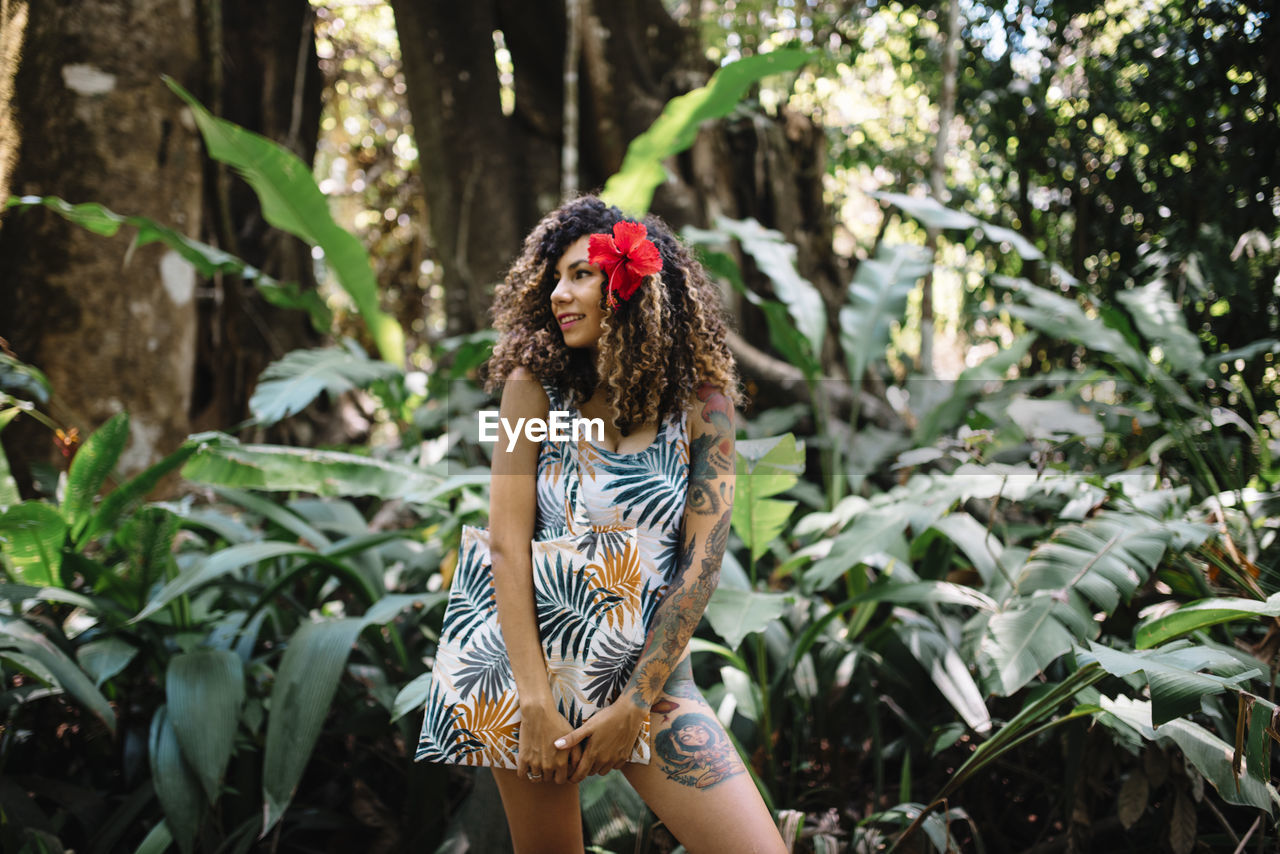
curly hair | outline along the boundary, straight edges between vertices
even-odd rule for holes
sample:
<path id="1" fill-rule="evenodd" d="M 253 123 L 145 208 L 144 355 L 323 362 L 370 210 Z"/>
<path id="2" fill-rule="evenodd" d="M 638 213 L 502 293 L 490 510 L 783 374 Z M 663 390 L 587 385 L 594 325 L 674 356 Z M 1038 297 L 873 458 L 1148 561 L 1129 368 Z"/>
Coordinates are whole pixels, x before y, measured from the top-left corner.
<path id="1" fill-rule="evenodd" d="M 588 234 L 610 232 L 615 222 L 633 221 L 595 196 L 581 196 L 548 213 L 527 236 L 522 251 L 495 292 L 491 314 L 500 338 L 480 375 L 491 393 L 518 367 L 523 366 L 539 379 L 570 393 L 577 406 L 588 400 L 602 381 L 615 426 L 624 434 L 644 424 L 658 422 L 688 407 L 701 384 L 711 383 L 738 405 L 742 404 L 735 364 L 726 342 L 725 325 L 719 309 L 719 294 L 703 268 L 660 218 L 651 214 L 642 221 L 663 259 L 662 271 L 646 280 L 637 293 L 614 312 L 606 309 L 604 284 L 601 289 L 602 335 L 598 343 L 600 376 L 588 350 L 567 347 L 551 306 L 551 294 L 556 286 L 556 265 L 568 246 Z"/>

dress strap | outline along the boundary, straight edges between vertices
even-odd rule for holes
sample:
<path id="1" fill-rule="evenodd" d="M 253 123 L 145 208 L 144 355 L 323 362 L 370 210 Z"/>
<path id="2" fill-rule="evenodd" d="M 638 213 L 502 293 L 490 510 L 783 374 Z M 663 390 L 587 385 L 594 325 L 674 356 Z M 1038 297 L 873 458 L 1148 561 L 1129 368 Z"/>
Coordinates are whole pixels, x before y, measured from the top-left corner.
<path id="1" fill-rule="evenodd" d="M 566 524 L 572 533 L 587 533 L 591 528 L 591 522 L 585 504 L 579 467 L 579 450 L 576 442 L 570 441 L 561 456 L 563 462 L 565 475 L 565 514 Z M 568 404 L 566 393 L 544 381 L 542 384 L 550 403 L 549 411 L 577 411 Z"/>

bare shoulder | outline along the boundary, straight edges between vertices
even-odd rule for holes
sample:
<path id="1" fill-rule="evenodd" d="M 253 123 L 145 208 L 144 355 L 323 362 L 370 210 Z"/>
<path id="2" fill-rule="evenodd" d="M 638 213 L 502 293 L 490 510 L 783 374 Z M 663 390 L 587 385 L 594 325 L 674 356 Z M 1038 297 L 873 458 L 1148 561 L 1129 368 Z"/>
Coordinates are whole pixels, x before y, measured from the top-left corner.
<path id="1" fill-rule="evenodd" d="M 735 431 L 735 409 L 732 401 L 722 389 L 710 383 L 703 383 L 696 391 L 687 411 L 690 436 L 713 435 L 732 441 Z"/>
<path id="2" fill-rule="evenodd" d="M 504 382 L 501 401 L 502 416 L 515 418 L 526 417 L 544 417 L 549 413 L 550 402 L 545 390 L 536 376 L 526 366 L 518 366 L 509 374 Z"/>

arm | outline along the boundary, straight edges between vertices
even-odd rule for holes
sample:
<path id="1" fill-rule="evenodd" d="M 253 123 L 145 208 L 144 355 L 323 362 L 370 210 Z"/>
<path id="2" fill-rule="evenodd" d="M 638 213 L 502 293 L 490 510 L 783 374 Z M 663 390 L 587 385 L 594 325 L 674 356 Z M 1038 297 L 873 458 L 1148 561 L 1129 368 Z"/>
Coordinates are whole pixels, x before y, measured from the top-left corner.
<path id="1" fill-rule="evenodd" d="M 591 773 L 600 773 L 626 764 L 645 715 L 661 695 L 666 682 L 682 656 L 718 582 L 721 560 L 728 540 L 735 484 L 734 413 L 731 401 L 719 390 L 704 384 L 689 414 L 690 442 L 689 484 L 676 571 L 667 595 L 657 609 L 634 673 L 618 700 L 595 715 L 567 737 L 556 742 L 556 746 L 569 749 L 591 735 L 572 780 L 579 781 Z"/>
<path id="2" fill-rule="evenodd" d="M 509 452 L 505 435 L 501 435 L 493 456 L 490 507 L 490 546 L 499 623 L 516 684 L 522 718 L 517 774 L 542 774 L 547 781 L 565 782 L 576 754 L 556 750 L 552 742 L 572 729 L 557 710 L 550 689 L 539 636 L 533 591 L 531 547 L 536 515 L 536 482 L 539 445 L 521 434 Z M 528 370 L 519 367 L 508 379 L 503 388 L 500 417 L 512 425 L 520 418 L 546 418 L 550 407 L 546 393 Z"/>

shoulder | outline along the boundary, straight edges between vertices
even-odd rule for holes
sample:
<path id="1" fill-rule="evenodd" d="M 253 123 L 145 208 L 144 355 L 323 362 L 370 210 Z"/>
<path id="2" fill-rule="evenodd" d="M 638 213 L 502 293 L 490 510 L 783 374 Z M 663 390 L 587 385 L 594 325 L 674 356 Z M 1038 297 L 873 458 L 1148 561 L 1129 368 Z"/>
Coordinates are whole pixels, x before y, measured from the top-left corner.
<path id="1" fill-rule="evenodd" d="M 501 405 L 505 415 L 517 417 L 543 416 L 549 411 L 550 403 L 547 390 L 539 379 L 525 366 L 519 365 L 509 373 L 503 383 Z"/>
<path id="2" fill-rule="evenodd" d="M 686 413 L 690 434 L 694 436 L 709 434 L 720 434 L 731 440 L 734 436 L 735 414 L 733 402 L 723 390 L 711 383 L 704 383 L 696 389 L 694 395 L 686 409 Z"/>

